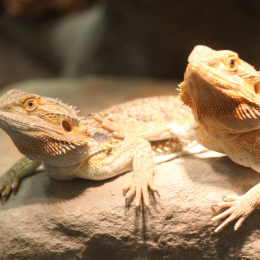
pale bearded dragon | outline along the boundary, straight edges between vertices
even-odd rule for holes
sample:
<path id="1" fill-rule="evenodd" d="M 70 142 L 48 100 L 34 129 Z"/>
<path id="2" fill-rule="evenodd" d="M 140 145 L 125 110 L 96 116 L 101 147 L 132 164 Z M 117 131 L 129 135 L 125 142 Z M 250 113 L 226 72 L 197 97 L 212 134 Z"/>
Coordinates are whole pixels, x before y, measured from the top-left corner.
<path id="1" fill-rule="evenodd" d="M 157 191 L 154 183 L 155 163 L 154 159 L 165 160 L 183 151 L 183 145 L 189 143 L 188 136 L 186 143 L 180 140 L 174 132 L 176 130 L 186 136 L 189 132 L 194 121 L 189 109 L 184 109 L 182 104 L 174 96 L 167 96 L 139 99 L 121 104 L 81 118 L 74 108 L 63 103 L 59 100 L 25 92 L 20 90 L 10 90 L 0 98 L 0 126 L 11 138 L 21 153 L 25 155 L 8 171 L 0 177 L 0 194 L 2 198 L 6 199 L 12 190 L 16 190 L 21 179 L 33 173 L 42 164 L 47 174 L 55 179 L 64 180 L 79 178 L 94 180 L 104 180 L 118 175 L 125 172 L 133 170 L 133 179 L 123 188 L 128 203 L 135 195 L 135 205 L 139 209 L 143 198 L 145 208 L 149 206 L 149 190 L 153 192 Z M 157 157 L 153 154 L 164 154 L 164 157 Z M 119 118 L 118 122 L 113 121 L 113 118 Z M 118 129 L 120 133 L 114 132 Z"/>
<path id="2" fill-rule="evenodd" d="M 188 57 L 188 65 L 184 76 L 184 80 L 179 87 L 180 94 L 179 96 L 183 103 L 191 108 L 196 122 L 194 126 L 195 138 L 201 144 L 211 150 L 227 154 L 233 161 L 246 167 L 250 167 L 260 173 L 260 86 L 260 73 L 247 63 L 239 58 L 237 53 L 225 50 L 221 51 L 217 51 L 205 46 L 196 46 Z M 223 197 L 224 202 L 216 204 L 220 207 L 229 209 L 211 219 L 216 222 L 226 218 L 214 231 L 218 232 L 231 222 L 237 219 L 234 229 L 237 230 L 250 213 L 260 204 L 260 184 L 257 184 L 245 194 L 242 196 L 233 196 L 229 195 Z M 113 121 L 119 122 L 113 126 L 120 133 L 125 133 L 124 127 L 120 123 L 119 117 L 113 114 Z"/>
<path id="3" fill-rule="evenodd" d="M 180 86 L 180 97 L 184 104 L 191 108 L 198 126 L 196 130 L 197 134 L 197 139 L 201 144 L 210 149 L 226 154 L 235 162 L 246 167 L 250 167 L 256 171 L 260 172 L 260 73 L 247 63 L 239 58 L 238 54 L 232 51 L 216 51 L 205 46 L 196 46 L 193 50 L 188 59 L 188 65 L 184 76 L 184 80 Z M 226 196 L 222 198 L 225 200 L 217 205 L 226 209 L 225 211 L 212 219 L 215 222 L 227 218 L 214 230 L 217 232 L 234 220 L 237 220 L 234 229 L 237 230 L 250 213 L 260 204 L 260 182 L 242 196 Z"/>

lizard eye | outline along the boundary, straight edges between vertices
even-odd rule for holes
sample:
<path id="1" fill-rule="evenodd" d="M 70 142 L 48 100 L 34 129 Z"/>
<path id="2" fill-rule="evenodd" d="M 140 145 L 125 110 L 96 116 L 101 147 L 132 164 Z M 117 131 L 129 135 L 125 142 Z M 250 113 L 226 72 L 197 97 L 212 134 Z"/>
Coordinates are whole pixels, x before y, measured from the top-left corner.
<path id="1" fill-rule="evenodd" d="M 230 61 L 230 67 L 233 68 L 235 67 L 235 61 L 236 60 L 232 59 Z"/>
<path id="2" fill-rule="evenodd" d="M 64 120 L 63 120 L 61 124 L 62 124 L 63 129 L 68 132 L 70 132 L 72 129 L 71 125 L 68 121 Z"/>
<path id="3" fill-rule="evenodd" d="M 35 110 L 36 109 L 38 105 L 36 101 L 32 99 L 30 99 L 25 102 L 25 106 L 26 110 L 30 112 Z"/>
<path id="4" fill-rule="evenodd" d="M 231 71 L 236 71 L 238 68 L 238 64 L 239 62 L 237 58 L 235 57 L 230 57 L 228 60 L 228 66 Z"/>

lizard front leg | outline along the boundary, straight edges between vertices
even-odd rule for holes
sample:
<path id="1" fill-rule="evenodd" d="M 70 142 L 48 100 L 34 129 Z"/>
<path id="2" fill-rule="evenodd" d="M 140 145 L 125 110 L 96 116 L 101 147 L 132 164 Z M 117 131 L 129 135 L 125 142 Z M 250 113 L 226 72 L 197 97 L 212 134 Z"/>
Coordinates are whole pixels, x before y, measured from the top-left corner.
<path id="1" fill-rule="evenodd" d="M 238 230 L 244 221 L 253 211 L 260 203 L 260 183 L 251 188 L 247 193 L 246 193 L 242 196 L 227 196 L 223 197 L 224 202 L 219 203 L 216 205 L 222 208 L 229 208 L 220 214 L 212 218 L 212 222 L 216 222 L 225 218 L 227 218 L 215 229 L 215 233 L 220 231 L 226 226 L 233 221 L 237 219 L 237 221 L 234 227 L 234 230 Z"/>
<path id="2" fill-rule="evenodd" d="M 0 196 L 3 200 L 7 199 L 7 198 L 11 192 L 17 190 L 20 180 L 25 177 L 32 174 L 39 166 L 42 163 L 39 161 L 31 160 L 27 157 L 23 157 L 15 163 L 9 170 L 0 177 Z"/>
<path id="3" fill-rule="evenodd" d="M 128 201 L 135 196 L 136 196 L 135 204 L 137 209 L 140 210 L 141 200 L 142 198 L 146 208 L 149 208 L 150 204 L 149 194 L 148 190 L 152 190 L 150 191 L 159 193 L 158 192 L 154 184 L 155 163 L 153 157 L 152 148 L 149 142 L 143 139 L 139 146 L 137 150 L 136 148 L 135 154 L 133 160 L 133 174 L 132 181 L 125 185 L 123 190 L 126 198 L 126 204 L 128 204 Z"/>
<path id="4" fill-rule="evenodd" d="M 96 180 L 104 180 L 128 171 L 133 170 L 133 177 L 131 182 L 126 185 L 123 190 L 126 197 L 126 203 L 135 196 L 136 198 L 135 204 L 139 209 L 142 198 L 147 208 L 150 204 L 149 195 L 149 187 L 152 192 L 157 192 L 153 181 L 155 170 L 155 164 L 153 158 L 152 148 L 150 143 L 146 140 L 142 138 L 133 137 L 129 137 L 112 146 L 110 150 L 106 150 L 98 152 L 90 157 L 80 168 L 77 173 L 77 176 L 82 178 Z"/>
<path id="5" fill-rule="evenodd" d="M 212 222 L 223 221 L 215 230 L 215 232 L 219 232 L 221 230 L 226 226 L 233 221 L 237 219 L 237 221 L 234 227 L 234 230 L 238 230 L 244 221 L 253 211 L 260 203 L 260 183 L 253 187 L 247 192 L 241 196 L 224 196 L 223 198 L 224 202 L 219 203 L 216 205 L 222 208 L 227 208 L 225 211 L 212 218 Z M 259 161 L 260 155 L 259 153 L 260 149 L 259 133 L 253 132 L 246 133 L 241 135 L 236 138 L 232 139 L 232 142 L 223 140 L 221 143 L 221 145 L 228 156 L 235 162 L 246 167 L 250 167 L 256 171 L 260 173 Z"/>

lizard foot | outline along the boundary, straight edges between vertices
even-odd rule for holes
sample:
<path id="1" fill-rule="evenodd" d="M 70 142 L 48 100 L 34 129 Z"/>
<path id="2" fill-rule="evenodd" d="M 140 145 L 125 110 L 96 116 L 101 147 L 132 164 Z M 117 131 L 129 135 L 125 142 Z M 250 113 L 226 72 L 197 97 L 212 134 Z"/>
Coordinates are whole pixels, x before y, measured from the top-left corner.
<path id="1" fill-rule="evenodd" d="M 125 137 L 135 129 L 138 125 L 138 123 L 133 119 L 131 119 L 127 117 L 122 118 L 122 114 L 121 116 L 119 121 L 118 119 L 119 119 L 116 115 L 109 115 L 108 117 L 102 120 L 102 127 L 107 130 L 113 132 L 113 135 L 114 137 L 123 139 Z"/>
<path id="2" fill-rule="evenodd" d="M 159 195 L 158 191 L 152 180 L 145 180 L 141 181 L 134 178 L 133 178 L 132 182 L 124 186 L 123 191 L 124 194 L 126 198 L 126 206 L 130 205 L 130 201 L 134 198 L 135 195 L 135 201 L 136 211 L 137 215 L 140 212 L 141 208 L 141 203 L 143 199 L 144 206 L 144 210 L 148 211 L 150 214 L 150 210 L 149 208 L 150 206 L 149 189 L 154 195 L 155 193 Z"/>
<path id="3" fill-rule="evenodd" d="M 13 175 L 11 171 L 8 171 L 8 172 L 1 176 L 0 179 L 0 195 L 2 202 L 6 201 L 6 200 L 9 196 L 12 191 L 16 192 L 17 189 L 19 184 L 20 179 L 14 174 Z"/>
<path id="4" fill-rule="evenodd" d="M 102 120 L 102 127 L 108 131 L 113 132 L 114 137 L 122 139 L 128 136 L 142 137 L 144 139 L 153 141 L 156 140 L 162 140 L 174 137 L 176 137 L 176 134 L 172 132 L 172 127 L 173 127 L 171 123 L 160 122 L 154 123 L 156 122 L 147 122 L 145 123 L 129 117 L 120 115 L 110 115 Z"/>
<path id="5" fill-rule="evenodd" d="M 250 198 L 247 193 L 242 196 L 235 196 L 231 195 L 223 196 L 222 200 L 224 201 L 217 204 L 217 206 L 221 208 L 228 208 L 223 212 L 216 216 L 211 219 L 214 223 L 215 222 L 222 220 L 226 218 L 215 230 L 215 232 L 218 232 L 222 230 L 222 229 L 233 221 L 237 219 L 236 224 L 235 222 L 234 229 L 235 231 L 239 229 L 244 221 L 250 214 L 255 208 L 257 205 L 253 202 L 251 197 Z"/>

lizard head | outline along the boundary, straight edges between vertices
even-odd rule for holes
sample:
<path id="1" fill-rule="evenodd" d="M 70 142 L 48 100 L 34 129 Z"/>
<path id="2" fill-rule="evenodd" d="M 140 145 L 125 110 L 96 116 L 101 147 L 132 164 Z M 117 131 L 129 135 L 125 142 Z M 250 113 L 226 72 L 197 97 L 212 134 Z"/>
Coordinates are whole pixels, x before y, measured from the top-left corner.
<path id="1" fill-rule="evenodd" d="M 14 90 L 9 91 L 0 98 L 0 127 L 7 132 L 21 152 L 30 157 L 44 154 L 49 155 L 63 154 L 78 146 L 83 145 L 89 137 L 89 134 L 85 131 L 81 125 L 81 121 L 74 107 L 67 105 L 56 99 L 44 97 L 36 94 L 32 94 L 19 90 Z"/>
<path id="2" fill-rule="evenodd" d="M 237 119 L 256 118 L 260 116 L 260 98 L 258 94 L 260 91 L 260 73 L 255 70 L 253 66 L 240 59 L 237 53 L 226 50 L 216 51 L 206 46 L 198 45 L 193 50 L 189 56 L 188 61 L 188 65 L 184 76 L 184 80 L 180 86 L 180 97 L 184 104 L 192 108 L 198 119 L 202 118 L 221 119 Z"/>

